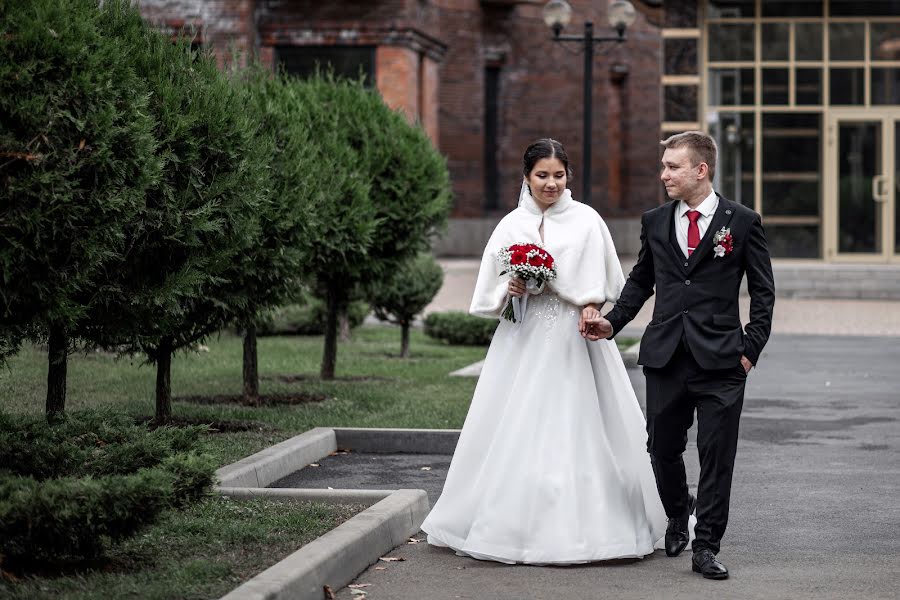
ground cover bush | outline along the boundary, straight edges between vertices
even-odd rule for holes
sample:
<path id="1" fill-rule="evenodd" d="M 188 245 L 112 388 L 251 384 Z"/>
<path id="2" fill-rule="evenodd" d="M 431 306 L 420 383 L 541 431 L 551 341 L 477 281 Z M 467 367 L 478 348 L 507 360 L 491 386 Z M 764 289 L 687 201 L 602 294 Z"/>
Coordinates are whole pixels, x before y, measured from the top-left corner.
<path id="1" fill-rule="evenodd" d="M 110 548 L 103 560 L 75 573 L 62 573 L 49 577 L 14 571 L 17 581 L 0 579 L 0 596 L 5 600 L 70 600 L 138 598 L 152 600 L 190 600 L 218 598 L 287 556 L 301 546 L 326 533 L 365 508 L 357 505 L 328 505 L 316 503 L 287 504 L 270 500 L 235 501 L 219 497 L 211 497 L 181 510 L 166 510 L 154 525 Z"/>
<path id="2" fill-rule="evenodd" d="M 497 320 L 476 317 L 460 311 L 432 312 L 424 320 L 424 328 L 426 335 L 453 345 L 489 345 L 498 324 Z"/>
<path id="3" fill-rule="evenodd" d="M 131 417 L 99 411 L 69 413 L 54 427 L 35 416 L 0 414 L 0 519 L 0 555 L 10 558 L 59 562 L 71 559 L 93 558 L 103 553 L 110 543 L 128 537 L 155 520 L 164 509 L 187 505 L 200 499 L 211 487 L 215 466 L 210 457 L 195 453 L 195 448 L 204 428 L 198 427 L 181 429 L 161 428 L 154 430 L 135 424 Z"/>

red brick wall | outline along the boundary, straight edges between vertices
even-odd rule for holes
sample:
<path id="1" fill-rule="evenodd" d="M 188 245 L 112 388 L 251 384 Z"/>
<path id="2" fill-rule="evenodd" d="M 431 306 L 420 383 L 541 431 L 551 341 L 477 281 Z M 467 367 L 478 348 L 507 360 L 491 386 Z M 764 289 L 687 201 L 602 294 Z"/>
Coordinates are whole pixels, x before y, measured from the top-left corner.
<path id="1" fill-rule="evenodd" d="M 411 122 L 417 121 L 420 112 L 419 101 L 420 97 L 419 88 L 419 55 L 414 51 L 408 48 L 393 46 L 379 46 L 376 51 L 376 84 L 386 104 L 393 109 L 403 111 Z"/>
<path id="2" fill-rule="evenodd" d="M 440 67 L 437 61 L 424 56 L 420 64 L 420 119 L 422 125 L 434 144 L 440 147 L 439 127 L 440 75 Z"/>
<path id="3" fill-rule="evenodd" d="M 567 147 L 576 174 L 570 185 L 576 198 L 581 198 L 583 61 L 579 45 L 554 43 L 541 17 L 542 3 L 486 3 L 479 0 L 353 0 L 322 2 L 310 0 L 273 1 L 259 0 L 139 0 L 145 16 L 173 29 L 186 22 L 200 26 L 203 40 L 224 58 L 231 44 L 239 50 L 253 50 L 271 64 L 273 44 L 366 43 L 378 45 L 376 71 L 377 85 L 387 103 L 420 120 L 448 160 L 455 194 L 454 217 L 497 217 L 515 206 L 521 179 L 521 152 L 533 139 L 548 136 L 561 140 Z M 640 13 L 624 45 L 598 45 L 594 68 L 592 192 L 594 204 L 606 218 L 634 217 L 663 200 L 657 176 L 659 153 L 661 46 L 659 27 Z M 500 65 L 500 106 L 497 161 L 500 173 L 500 208 L 495 214 L 484 214 L 484 71 L 487 64 Z M 610 33 L 606 21 L 607 0 L 572 0 L 573 22 L 565 33 L 580 34 L 585 20 L 593 20 L 597 35 Z M 616 63 L 628 69 L 620 85 L 610 82 L 610 66 Z M 609 119 L 620 119 L 617 127 L 609 127 Z"/>
<path id="4" fill-rule="evenodd" d="M 525 147 L 536 138 L 550 136 L 564 142 L 576 174 L 570 185 L 576 198 L 581 197 L 583 61 L 579 45 L 555 43 L 541 18 L 541 5 L 487 6 L 476 0 L 437 0 L 442 41 L 449 47 L 441 67 L 440 126 L 441 150 L 448 156 L 456 197 L 455 217 L 483 216 L 483 81 L 485 64 L 490 61 L 501 64 L 499 148 L 498 160 L 501 180 L 500 213 L 514 207 L 521 180 L 521 156 Z M 659 29 L 640 15 L 628 33 L 629 39 L 623 46 L 599 45 L 596 52 L 609 52 L 594 59 L 592 193 L 594 205 L 606 216 L 635 216 L 662 200 L 657 174 L 660 109 L 659 87 L 661 48 Z M 621 154 L 618 202 L 609 203 L 609 96 L 619 93 L 621 125 L 618 147 Z M 565 33 L 582 34 L 584 20 L 593 19 L 597 35 L 610 33 L 606 21 L 606 0 L 573 0 L 573 23 Z M 615 62 L 627 66 L 628 73 L 618 90 L 610 81 L 610 66 Z"/>

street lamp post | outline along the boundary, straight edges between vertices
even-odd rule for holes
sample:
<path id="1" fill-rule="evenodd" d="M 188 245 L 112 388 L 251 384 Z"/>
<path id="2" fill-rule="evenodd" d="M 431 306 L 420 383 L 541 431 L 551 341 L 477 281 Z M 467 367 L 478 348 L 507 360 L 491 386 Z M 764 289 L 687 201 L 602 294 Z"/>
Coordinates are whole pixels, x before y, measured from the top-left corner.
<path id="1" fill-rule="evenodd" d="M 625 30 L 635 21 L 635 10 L 632 4 L 626 0 L 616 0 L 609 5 L 608 18 L 610 26 L 616 31 L 616 35 L 594 37 L 593 22 L 584 22 L 584 35 L 561 35 L 562 29 L 571 22 L 572 9 L 566 0 L 551 0 L 544 6 L 543 13 L 544 21 L 553 31 L 553 41 L 582 43 L 584 56 L 583 121 L 583 179 L 582 202 L 591 205 L 592 115 L 593 67 L 594 45 L 598 43 L 611 42 L 620 43 L 626 41 Z"/>

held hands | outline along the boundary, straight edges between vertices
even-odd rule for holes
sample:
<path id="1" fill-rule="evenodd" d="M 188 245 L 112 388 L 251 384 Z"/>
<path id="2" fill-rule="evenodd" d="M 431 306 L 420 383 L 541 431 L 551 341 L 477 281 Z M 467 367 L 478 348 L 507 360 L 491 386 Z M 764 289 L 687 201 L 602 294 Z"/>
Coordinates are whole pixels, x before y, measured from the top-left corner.
<path id="1" fill-rule="evenodd" d="M 594 304 L 589 304 L 583 309 L 581 317 L 579 321 L 579 330 L 583 338 L 593 341 L 609 338 L 613 333 L 613 329 L 608 320 L 601 316 L 599 309 Z"/>

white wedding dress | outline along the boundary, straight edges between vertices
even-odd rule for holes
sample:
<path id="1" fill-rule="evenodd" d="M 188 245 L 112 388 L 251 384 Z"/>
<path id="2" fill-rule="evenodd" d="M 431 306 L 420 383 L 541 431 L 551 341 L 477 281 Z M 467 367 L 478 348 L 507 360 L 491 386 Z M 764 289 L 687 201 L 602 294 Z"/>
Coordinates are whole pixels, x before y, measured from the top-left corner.
<path id="1" fill-rule="evenodd" d="M 665 533 L 666 517 L 659 498 L 646 447 L 645 422 L 619 352 L 612 341 L 587 342 L 577 330 L 581 307 L 565 299 L 550 283 L 543 294 L 529 297 L 524 322 L 514 323 L 501 319 L 486 357 L 442 493 L 422 527 L 430 544 L 452 548 L 459 554 L 507 563 L 568 564 L 649 555 Z M 505 292 L 495 290 L 490 255 L 511 241 L 531 241 L 518 226 L 501 223 L 487 248 L 471 312 L 496 315 L 505 303 Z M 570 252 L 566 245 L 579 244 L 575 223 L 585 221 L 585 215 L 569 214 L 567 222 L 559 212 L 543 215 L 547 248 L 560 264 Z M 605 278 L 604 271 L 619 268 L 618 278 L 623 279 L 617 259 L 600 265 L 595 262 L 593 272 Z M 559 288 L 574 296 L 572 283 L 561 279 L 572 275 L 560 267 Z M 524 205 L 529 214 L 519 215 L 529 230 L 534 206 Z"/>

